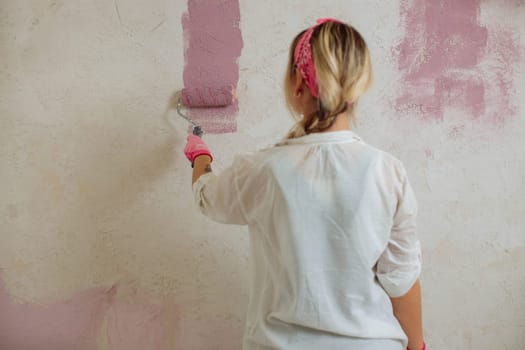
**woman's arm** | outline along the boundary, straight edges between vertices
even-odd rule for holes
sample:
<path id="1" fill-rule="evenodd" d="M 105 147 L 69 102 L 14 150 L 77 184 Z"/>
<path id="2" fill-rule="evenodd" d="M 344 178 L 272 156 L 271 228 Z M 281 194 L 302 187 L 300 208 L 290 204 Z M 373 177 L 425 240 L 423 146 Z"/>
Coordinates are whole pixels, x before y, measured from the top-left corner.
<path id="1" fill-rule="evenodd" d="M 199 177 L 206 173 L 208 173 L 212 171 L 211 164 L 212 159 L 207 155 L 199 155 L 201 156 L 197 156 L 194 160 L 194 163 L 192 179 L 192 185 L 197 181 Z"/>
<path id="2" fill-rule="evenodd" d="M 247 178 L 246 163 L 241 157 L 235 157 L 233 164 L 225 168 L 217 175 L 211 174 L 213 158 L 208 148 L 200 138 L 196 137 L 190 136 L 185 151 L 187 158 L 191 161 L 193 166 L 192 177 L 192 190 L 195 202 L 202 213 L 214 221 L 222 223 L 243 225 L 247 224 L 243 211 L 241 200 L 241 193 L 245 189 L 244 185 Z"/>
<path id="3" fill-rule="evenodd" d="M 193 169 L 192 182 L 192 186 L 198 179 L 202 175 L 208 172 L 211 172 L 211 162 L 214 160 L 209 149 L 205 142 L 198 136 L 194 135 L 189 135 L 187 138 L 187 143 L 184 149 L 184 152 L 187 158 L 192 164 Z"/>
<path id="4" fill-rule="evenodd" d="M 424 344 L 423 335 L 421 303 L 421 289 L 419 279 L 418 279 L 407 293 L 401 297 L 391 298 L 394 314 L 408 338 L 408 348 L 411 350 L 418 350 L 423 349 Z"/>

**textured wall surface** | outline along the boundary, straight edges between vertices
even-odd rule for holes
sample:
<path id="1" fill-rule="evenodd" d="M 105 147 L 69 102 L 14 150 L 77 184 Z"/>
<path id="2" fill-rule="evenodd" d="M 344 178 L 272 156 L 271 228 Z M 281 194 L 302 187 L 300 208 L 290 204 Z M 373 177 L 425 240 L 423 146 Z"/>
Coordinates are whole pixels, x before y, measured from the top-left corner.
<path id="1" fill-rule="evenodd" d="M 247 296 L 248 237 L 245 228 L 213 224 L 193 208 L 190 186 L 190 169 L 182 153 L 188 124 L 166 109 L 173 92 L 183 86 L 184 52 L 183 14 L 187 11 L 186 1 L 95 0 L 91 1 L 37 0 L 0 2 L 0 267 L 0 350 L 240 349 Z M 525 349 L 525 146 L 525 4 L 522 0 L 274 1 L 243 1 L 239 3 L 243 47 L 239 59 L 238 108 L 235 133 L 205 135 L 216 159 L 216 171 L 227 165 L 239 150 L 253 150 L 277 142 L 292 124 L 282 99 L 281 86 L 289 42 L 295 34 L 319 17 L 333 16 L 353 23 L 369 42 L 373 58 L 376 84 L 360 105 L 358 134 L 370 143 L 391 152 L 405 163 L 420 203 L 419 229 L 425 258 L 422 279 L 426 339 L 431 349 Z M 221 16 L 220 7 L 212 15 Z"/>

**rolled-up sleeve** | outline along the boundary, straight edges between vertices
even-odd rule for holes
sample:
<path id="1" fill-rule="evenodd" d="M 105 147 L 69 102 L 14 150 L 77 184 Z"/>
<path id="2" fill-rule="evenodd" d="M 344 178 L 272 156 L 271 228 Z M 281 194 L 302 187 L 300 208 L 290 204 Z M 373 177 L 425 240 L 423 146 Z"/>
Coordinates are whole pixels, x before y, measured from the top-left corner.
<path id="1" fill-rule="evenodd" d="M 399 179 L 401 180 L 397 192 L 397 205 L 394 217 L 390 238 L 385 250 L 380 257 L 377 264 L 376 274 L 380 283 L 390 297 L 399 297 L 407 293 L 420 276 L 421 268 L 421 250 L 420 243 L 417 236 L 416 224 L 416 220 L 418 205 L 404 168 L 401 166 L 398 170 Z"/>
<path id="2" fill-rule="evenodd" d="M 193 184 L 193 191 L 194 201 L 202 213 L 213 220 L 221 223 L 242 225 L 247 224 L 243 210 L 243 205 L 240 194 L 239 183 L 249 176 L 250 164 L 244 157 L 237 156 L 232 164 L 218 175 L 211 173 L 204 174 Z"/>

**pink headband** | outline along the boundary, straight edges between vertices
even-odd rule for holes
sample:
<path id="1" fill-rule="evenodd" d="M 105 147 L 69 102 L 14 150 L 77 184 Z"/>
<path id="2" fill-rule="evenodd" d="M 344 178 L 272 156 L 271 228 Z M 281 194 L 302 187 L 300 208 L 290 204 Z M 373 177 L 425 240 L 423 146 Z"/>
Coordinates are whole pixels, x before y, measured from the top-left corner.
<path id="1" fill-rule="evenodd" d="M 294 52 L 294 62 L 314 97 L 318 97 L 319 94 L 316 79 L 315 69 L 312 55 L 311 44 L 311 38 L 314 31 L 318 26 L 326 22 L 332 21 L 333 22 L 341 23 L 340 21 L 330 18 L 322 18 L 317 20 L 316 24 L 308 29 L 301 37 L 298 42 Z"/>

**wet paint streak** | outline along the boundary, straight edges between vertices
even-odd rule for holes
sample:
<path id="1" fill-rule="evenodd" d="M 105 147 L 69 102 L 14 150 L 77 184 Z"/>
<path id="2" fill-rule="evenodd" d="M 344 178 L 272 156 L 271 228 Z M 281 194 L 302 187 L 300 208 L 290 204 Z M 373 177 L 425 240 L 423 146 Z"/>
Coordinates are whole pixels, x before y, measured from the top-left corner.
<path id="1" fill-rule="evenodd" d="M 482 26 L 478 19 L 482 0 L 415 0 L 411 1 L 403 0 L 401 4 L 401 17 L 405 26 L 405 37 L 393 51 L 398 57 L 398 64 L 402 77 L 403 88 L 396 102 L 396 110 L 403 112 L 414 112 L 424 118 L 442 121 L 445 107 L 454 107 L 465 111 L 470 118 L 475 119 L 482 117 L 499 121 L 515 113 L 511 98 L 513 67 L 519 60 L 519 48 L 517 41 L 508 36 L 504 42 L 500 42 L 494 37 L 502 37 L 501 29 Z M 500 63 L 487 68 L 486 62 L 495 60 Z"/>
<path id="2" fill-rule="evenodd" d="M 69 299 L 41 305 L 25 303 L 17 303 L 8 293 L 7 289 L 0 278 L 0 349 L 19 350 L 92 350 L 97 348 L 96 339 L 103 322 L 104 316 L 109 307 L 115 292 L 115 288 L 93 288 L 78 294 Z"/>
<path id="3" fill-rule="evenodd" d="M 228 86 L 236 87 L 239 76 L 238 61 L 243 45 L 239 24 L 240 20 L 240 10 L 238 0 L 223 0 L 219 1 L 199 0 L 188 0 L 188 12 L 183 15 L 182 22 L 185 45 L 185 64 L 183 76 L 184 86 L 189 89 Z M 238 104 L 235 100 L 231 106 L 219 108 L 193 109 L 189 111 L 190 117 L 196 122 L 202 125 L 205 133 L 224 133 L 236 131 L 236 115 L 238 111 Z"/>

